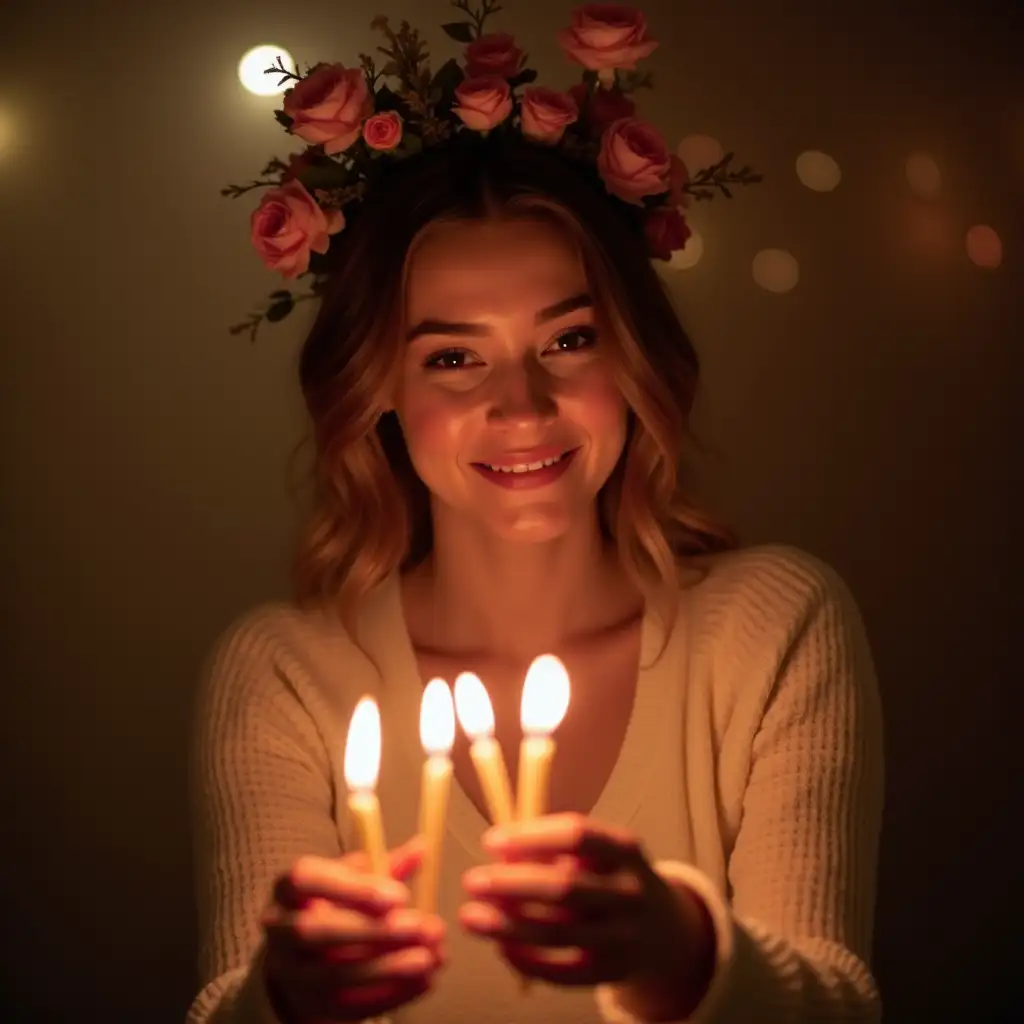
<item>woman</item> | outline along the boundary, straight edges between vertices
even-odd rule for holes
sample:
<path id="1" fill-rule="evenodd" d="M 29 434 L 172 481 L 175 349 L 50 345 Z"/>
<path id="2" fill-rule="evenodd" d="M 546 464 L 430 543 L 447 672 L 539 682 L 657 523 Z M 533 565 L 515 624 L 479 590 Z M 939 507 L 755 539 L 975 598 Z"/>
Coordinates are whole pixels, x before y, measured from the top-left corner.
<path id="1" fill-rule="evenodd" d="M 298 566 L 300 606 L 263 608 L 238 623 L 221 642 L 201 698 L 195 772 L 204 978 L 190 1021 L 355 1021 L 389 1013 L 402 1022 L 878 1020 L 880 1010 L 869 964 L 881 793 L 880 713 L 861 620 L 842 582 L 815 559 L 785 548 L 734 550 L 727 532 L 693 507 L 678 473 L 697 382 L 698 362 L 635 232 L 600 187 L 551 150 L 508 137 L 471 136 L 401 162 L 346 229 L 339 267 L 301 357 L 301 384 L 314 429 L 319 488 Z M 391 878 L 375 877 L 350 853 L 341 764 L 346 727 L 356 700 L 370 692 L 381 705 L 384 756 L 379 791 L 390 838 L 416 832 L 421 684 L 471 669 L 485 681 L 495 709 L 498 737 L 514 777 L 519 736 L 518 703 L 526 665 L 541 652 L 559 654 L 572 676 L 572 704 L 558 735 L 549 817 L 492 831 L 463 739 L 454 750 L 455 774 L 438 916 L 411 910 L 406 885 L 418 858 L 414 841 L 394 850 Z M 521 976 L 545 981 L 522 993 Z"/>

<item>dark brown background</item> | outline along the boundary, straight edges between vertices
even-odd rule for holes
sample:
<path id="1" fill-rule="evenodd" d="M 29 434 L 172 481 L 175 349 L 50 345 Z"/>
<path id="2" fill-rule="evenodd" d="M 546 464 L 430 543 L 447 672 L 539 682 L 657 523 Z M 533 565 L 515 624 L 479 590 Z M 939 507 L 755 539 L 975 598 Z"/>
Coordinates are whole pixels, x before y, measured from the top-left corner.
<path id="1" fill-rule="evenodd" d="M 195 989 L 186 787 L 186 734 L 196 670 L 215 635 L 244 606 L 283 593 L 291 518 L 282 467 L 300 428 L 292 366 L 303 323 L 297 316 L 252 347 L 224 331 L 276 283 L 247 249 L 248 202 L 220 199 L 220 185 L 254 175 L 270 153 L 290 150 L 263 100 L 239 89 L 234 64 L 249 45 L 276 41 L 302 61 L 353 58 L 375 43 L 368 28 L 377 0 L 145 4 L 7 0 L 0 12 L 0 110 L 13 121 L 13 139 L 0 154 L 4 615 L 4 1020 L 180 1021 Z M 706 364 L 703 433 L 719 452 L 708 481 L 749 539 L 793 541 L 834 562 L 859 596 L 877 653 L 887 715 L 889 790 L 880 883 L 876 965 L 891 1021 L 998 1021 L 1020 1004 L 1019 850 L 1009 836 L 1020 806 L 1011 748 L 1019 725 L 1010 703 L 1021 673 L 1009 660 L 1011 561 L 1011 393 L 1019 394 L 1024 97 L 1020 6 L 1012 4 L 648 1 L 658 88 L 644 108 L 675 142 L 694 132 L 715 135 L 769 175 L 762 187 L 694 212 L 707 252 L 697 267 L 670 278 Z M 552 35 L 567 20 L 567 1 L 508 0 L 501 24 L 516 31 L 549 82 L 570 84 Z M 778 246 L 797 256 L 802 280 L 792 293 L 771 296 L 754 285 L 749 266 L 758 249 Z M 794 159 L 810 147 L 831 153 L 844 173 L 835 193 L 814 194 L 796 180 Z M 986 272 L 966 259 L 963 237 L 973 223 L 990 223 L 1004 240 L 1004 265 Z M 389 13 L 414 18 L 440 53 L 443 0 L 393 0 Z M 944 186 L 932 200 L 914 195 L 902 167 L 918 150 L 935 158 Z"/>

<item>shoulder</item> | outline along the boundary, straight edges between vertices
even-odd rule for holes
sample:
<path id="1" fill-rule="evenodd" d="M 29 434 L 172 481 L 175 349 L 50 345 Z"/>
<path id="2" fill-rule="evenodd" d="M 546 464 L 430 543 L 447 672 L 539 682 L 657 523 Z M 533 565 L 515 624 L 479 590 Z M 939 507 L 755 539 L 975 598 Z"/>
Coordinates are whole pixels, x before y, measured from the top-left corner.
<path id="1" fill-rule="evenodd" d="M 831 566 L 806 552 L 787 546 L 773 545 L 744 549 L 694 560 L 683 592 L 693 669 L 714 696 L 716 720 L 723 730 L 727 721 L 746 721 L 750 735 L 771 705 L 795 720 L 811 720 L 815 714 L 844 717 L 856 714 L 867 734 L 877 735 L 880 712 L 874 663 L 860 613 L 847 585 Z"/>
<path id="2" fill-rule="evenodd" d="M 271 603 L 255 607 L 239 616 L 222 631 L 213 644 L 202 673 L 200 702 L 225 702 L 237 705 L 291 699 L 307 705 L 321 695 L 349 688 L 346 683 L 360 678 L 371 664 L 367 654 L 344 627 L 336 613 L 327 609 L 305 609 L 289 603 Z M 364 610 L 367 614 L 378 604 L 372 594 Z"/>
<path id="3" fill-rule="evenodd" d="M 795 547 L 784 545 L 761 545 L 690 559 L 681 564 L 681 584 L 690 597 L 690 604 L 698 614 L 718 620 L 737 617 L 767 625 L 799 622 L 826 607 L 841 609 L 845 614 L 856 615 L 856 604 L 844 580 L 836 570 L 821 559 Z"/>
<path id="4" fill-rule="evenodd" d="M 780 545 L 764 545 L 693 559 L 681 566 L 684 598 L 681 606 L 696 659 L 707 666 L 719 686 L 731 678 L 738 685 L 749 686 L 753 677 L 759 676 L 767 687 L 783 672 L 804 661 L 821 669 L 831 666 L 867 679 L 873 676 L 872 659 L 861 615 L 852 594 L 839 573 L 824 561 L 797 548 Z"/>

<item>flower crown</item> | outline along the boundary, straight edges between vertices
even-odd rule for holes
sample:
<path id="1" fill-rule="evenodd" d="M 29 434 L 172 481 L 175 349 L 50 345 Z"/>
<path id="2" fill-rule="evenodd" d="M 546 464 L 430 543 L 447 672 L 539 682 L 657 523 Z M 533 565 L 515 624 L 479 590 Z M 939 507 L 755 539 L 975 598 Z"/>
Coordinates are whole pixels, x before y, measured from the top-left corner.
<path id="1" fill-rule="evenodd" d="M 424 41 L 405 20 L 396 31 L 382 15 L 370 25 L 384 35 L 387 44 L 376 48 L 386 59 L 379 67 L 376 58 L 362 53 L 358 69 L 327 62 L 291 72 L 280 62 L 265 71 L 293 84 L 284 93 L 283 108 L 274 112 L 279 124 L 308 145 L 285 162 L 275 157 L 264 168 L 258 181 L 222 189 L 222 195 L 237 197 L 257 188 L 269 187 L 251 217 L 251 241 L 264 264 L 288 280 L 311 276 L 310 292 L 297 295 L 287 288 L 273 292 L 267 306 L 230 330 L 255 336 L 261 321 L 280 322 L 301 301 L 322 296 L 330 267 L 331 242 L 387 164 L 446 142 L 461 132 L 510 131 L 594 166 L 612 201 L 625 204 L 640 217 L 651 257 L 667 261 L 691 237 L 684 212 L 691 199 L 706 200 L 720 194 L 731 198 L 731 186 L 758 183 L 762 177 L 746 166 L 734 169 L 732 152 L 705 168 L 689 170 L 652 125 L 637 116 L 633 93 L 653 85 L 651 75 L 636 72 L 636 62 L 655 50 L 643 13 L 615 4 L 586 4 L 572 11 L 570 26 L 558 32 L 558 42 L 567 58 L 584 69 L 581 82 L 566 92 L 532 84 L 537 76 L 511 34 L 483 32 L 486 20 L 501 9 L 496 1 L 450 0 L 468 19 L 442 25 L 445 34 L 465 46 L 463 62 L 451 58 L 432 74 Z"/>

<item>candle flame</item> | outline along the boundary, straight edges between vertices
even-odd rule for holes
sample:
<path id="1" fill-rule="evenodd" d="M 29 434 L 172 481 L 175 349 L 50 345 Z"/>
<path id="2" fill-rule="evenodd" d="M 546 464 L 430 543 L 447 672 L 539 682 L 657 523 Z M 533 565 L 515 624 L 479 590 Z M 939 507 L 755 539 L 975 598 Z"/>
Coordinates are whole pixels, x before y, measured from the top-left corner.
<path id="1" fill-rule="evenodd" d="M 423 747 L 427 754 L 447 754 L 453 746 L 455 734 L 455 712 L 451 692 L 445 680 L 436 677 L 428 683 L 424 690 L 421 703 L 420 722 L 420 736 Z"/>
<path id="2" fill-rule="evenodd" d="M 536 735 L 549 735 L 560 725 L 568 709 L 570 694 L 570 686 L 568 674 L 562 662 L 555 655 L 541 655 L 532 662 L 527 673 L 523 688 L 521 707 L 521 725 L 524 732 Z"/>
<path id="3" fill-rule="evenodd" d="M 381 724 L 378 706 L 371 697 L 363 697 L 356 706 L 351 719 L 347 736 L 344 760 L 344 773 L 346 784 L 351 790 L 374 790 L 377 784 L 381 758 Z"/>
<path id="4" fill-rule="evenodd" d="M 471 740 L 479 739 L 492 735 L 495 727 L 495 720 L 492 706 L 482 681 L 474 673 L 463 672 L 456 678 L 454 692 L 455 707 L 460 725 Z"/>

